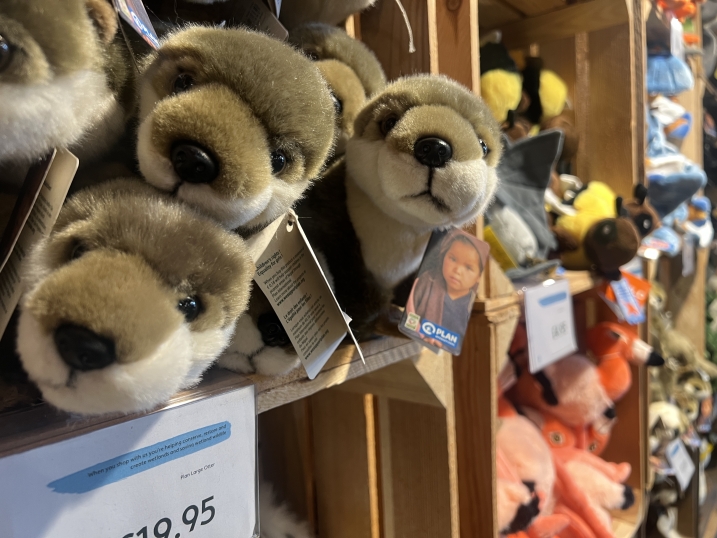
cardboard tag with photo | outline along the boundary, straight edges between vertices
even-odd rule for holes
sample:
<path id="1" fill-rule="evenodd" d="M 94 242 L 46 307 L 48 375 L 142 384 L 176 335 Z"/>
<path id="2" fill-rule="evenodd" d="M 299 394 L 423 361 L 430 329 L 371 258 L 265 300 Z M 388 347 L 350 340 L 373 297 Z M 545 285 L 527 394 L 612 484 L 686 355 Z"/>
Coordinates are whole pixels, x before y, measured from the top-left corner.
<path id="1" fill-rule="evenodd" d="M 47 168 L 43 177 L 42 186 L 30 211 L 9 256 L 0 273 L 0 335 L 3 333 L 22 295 L 21 266 L 24 259 L 36 243 L 50 234 L 62 206 L 79 164 L 78 158 L 65 149 L 59 149 L 46 164 Z"/>
<path id="2" fill-rule="evenodd" d="M 627 321 L 629 324 L 636 325 L 645 321 L 646 304 L 649 299 L 650 285 L 649 281 L 635 275 L 626 271 L 621 271 L 622 279 L 604 285 L 602 294 L 604 299 L 611 308 L 616 314 L 620 320 Z"/>
<path id="3" fill-rule="evenodd" d="M 159 49 L 159 40 L 145 8 L 142 0 L 114 0 L 114 4 L 116 9 L 123 19 L 134 28 L 137 33 L 154 49 Z"/>
<path id="4" fill-rule="evenodd" d="M 248 242 L 249 248 L 256 267 L 254 280 L 271 304 L 287 334 L 310 379 L 314 379 L 347 335 L 351 336 L 360 356 L 364 360 L 360 347 L 349 327 L 350 318 L 343 313 L 293 210 L 278 219 Z"/>
<path id="5" fill-rule="evenodd" d="M 444 350 L 459 356 L 481 276 L 488 262 L 490 249 L 488 244 L 461 230 L 453 228 L 445 231 L 433 232 L 428 244 L 398 329 L 403 333 L 435 351 Z"/>
<path id="6" fill-rule="evenodd" d="M 529 352 L 529 365 L 531 373 L 535 373 L 552 363 L 572 353 L 577 350 L 572 303 L 568 280 L 550 280 L 525 290 L 525 313 Z"/>

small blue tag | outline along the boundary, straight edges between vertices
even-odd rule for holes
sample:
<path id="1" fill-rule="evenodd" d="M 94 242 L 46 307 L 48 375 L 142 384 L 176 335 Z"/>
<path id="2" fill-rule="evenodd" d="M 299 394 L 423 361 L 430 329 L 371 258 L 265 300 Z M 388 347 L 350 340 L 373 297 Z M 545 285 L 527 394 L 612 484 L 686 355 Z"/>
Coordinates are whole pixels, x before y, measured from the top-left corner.
<path id="1" fill-rule="evenodd" d="M 631 287 L 624 277 L 619 280 L 613 281 L 610 285 L 615 294 L 617 304 L 626 322 L 632 325 L 636 325 L 644 322 L 646 318 L 644 310 L 640 306 Z"/>
<path id="2" fill-rule="evenodd" d="M 461 335 L 452 332 L 445 328 L 430 321 L 424 319 L 421 323 L 419 331 L 420 333 L 428 338 L 432 338 L 453 349 L 457 348 L 460 342 Z"/>

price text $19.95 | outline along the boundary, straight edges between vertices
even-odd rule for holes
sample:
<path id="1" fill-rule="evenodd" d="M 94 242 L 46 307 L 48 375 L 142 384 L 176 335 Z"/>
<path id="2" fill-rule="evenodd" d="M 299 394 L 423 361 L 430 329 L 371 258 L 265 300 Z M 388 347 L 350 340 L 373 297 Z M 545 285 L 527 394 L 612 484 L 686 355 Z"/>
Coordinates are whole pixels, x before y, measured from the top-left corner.
<path id="1" fill-rule="evenodd" d="M 212 496 L 203 500 L 201 504 L 201 512 L 197 506 L 193 505 L 188 506 L 184 511 L 181 518 L 183 523 L 189 527 L 189 532 L 192 532 L 197 524 L 202 525 L 206 525 L 214 519 L 215 513 L 215 508 L 208 503 L 215 498 Z M 126 534 L 121 538 L 179 538 L 181 533 L 172 534 L 172 520 L 165 517 L 156 522 L 151 535 L 147 525 L 135 533 L 130 533 Z M 200 521 L 200 513 L 204 517 Z"/>

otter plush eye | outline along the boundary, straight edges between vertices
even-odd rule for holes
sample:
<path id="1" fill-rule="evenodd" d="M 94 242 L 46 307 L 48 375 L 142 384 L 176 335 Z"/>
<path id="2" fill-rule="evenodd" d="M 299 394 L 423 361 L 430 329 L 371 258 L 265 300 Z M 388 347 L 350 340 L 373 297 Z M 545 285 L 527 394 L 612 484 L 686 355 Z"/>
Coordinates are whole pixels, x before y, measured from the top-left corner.
<path id="1" fill-rule="evenodd" d="M 179 301 L 177 305 L 178 310 L 184 315 L 186 321 L 191 323 L 193 321 L 200 315 L 203 309 L 201 301 L 195 296 L 190 296 Z"/>
<path id="2" fill-rule="evenodd" d="M 333 101 L 335 110 L 337 115 L 341 115 L 343 111 L 343 104 L 341 100 L 332 92 L 331 94 Z"/>
<path id="3" fill-rule="evenodd" d="M 396 115 L 392 114 L 383 119 L 380 124 L 380 128 L 383 135 L 385 135 L 394 128 L 398 121 L 398 117 Z"/>
<path id="4" fill-rule="evenodd" d="M 271 157 L 272 173 L 277 174 L 281 172 L 285 169 L 288 160 L 285 154 L 282 150 L 277 150 L 271 153 Z"/>
<path id="5" fill-rule="evenodd" d="M 0 34 L 0 73 L 4 71 L 9 65 L 11 61 L 13 53 L 13 49 L 9 42 Z"/>
<path id="6" fill-rule="evenodd" d="M 75 260 L 81 257 L 89 250 L 86 245 L 79 242 L 74 244 L 74 245 L 70 254 L 70 260 Z"/>
<path id="7" fill-rule="evenodd" d="M 320 59 L 318 54 L 314 51 L 305 51 L 305 55 L 311 60 L 313 61 L 317 61 Z"/>
<path id="8" fill-rule="evenodd" d="M 180 73 L 175 79 L 172 86 L 172 90 L 173 94 L 177 94 L 182 93 L 187 91 L 193 87 L 195 82 L 192 76 L 186 73 Z"/>
<path id="9" fill-rule="evenodd" d="M 491 150 L 488 147 L 484 140 L 480 139 L 479 138 L 479 142 L 481 146 L 483 153 L 483 157 L 485 158 L 489 154 Z"/>

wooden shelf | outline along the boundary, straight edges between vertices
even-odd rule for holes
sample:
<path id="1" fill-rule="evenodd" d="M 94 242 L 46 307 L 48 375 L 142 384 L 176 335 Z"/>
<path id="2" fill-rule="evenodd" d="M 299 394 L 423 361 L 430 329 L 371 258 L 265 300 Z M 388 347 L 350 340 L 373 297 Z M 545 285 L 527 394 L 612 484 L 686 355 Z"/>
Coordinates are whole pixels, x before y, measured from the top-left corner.
<path id="1" fill-rule="evenodd" d="M 174 396 L 164 405 L 150 412 L 131 414 L 113 414 L 94 417 L 83 417 L 59 411 L 45 403 L 0 415 L 0 452 L 23 448 L 51 439 L 59 440 L 129 420 L 250 384 L 255 384 L 258 413 L 298 400 L 387 366 L 424 353 L 434 354 L 415 341 L 402 338 L 387 337 L 363 343 L 362 348 L 366 362 L 362 362 L 353 345 L 343 345 L 332 355 L 327 364 L 314 380 L 309 380 L 302 367 L 282 377 L 244 376 L 218 368 L 210 369 L 197 387 L 180 392 Z"/>
<path id="2" fill-rule="evenodd" d="M 256 385 L 258 413 L 261 413 L 274 408 L 312 395 L 324 389 L 335 386 L 398 362 L 427 353 L 434 354 L 415 341 L 403 338 L 387 337 L 362 343 L 361 346 L 366 362 L 363 364 L 353 345 L 343 345 L 332 355 L 327 364 L 315 379 L 309 381 L 303 368 L 298 369 L 283 377 L 246 376 Z"/>
<path id="3" fill-rule="evenodd" d="M 522 304 L 524 296 L 520 289 L 516 289 L 513 283 L 509 281 L 498 267 L 496 263 L 492 261 L 489 277 L 493 280 L 492 285 L 491 296 L 477 299 L 474 304 L 473 311 L 477 313 L 494 311 L 511 306 Z M 602 279 L 587 271 L 566 271 L 557 278 L 567 280 L 569 284 L 571 295 L 574 296 L 591 290 L 601 283 Z M 499 286 L 495 285 L 495 281 L 500 278 L 505 281 Z M 500 274 L 495 274 L 497 270 Z"/>

